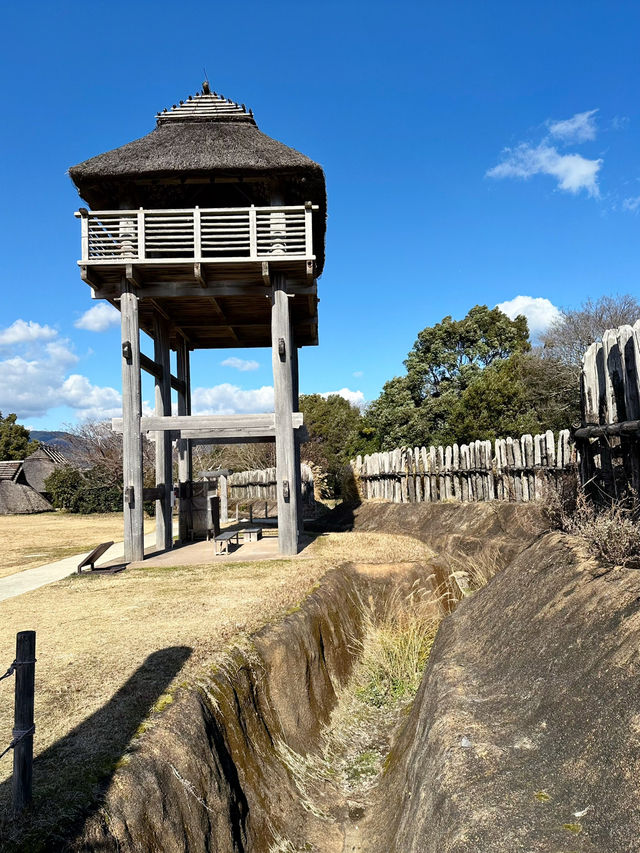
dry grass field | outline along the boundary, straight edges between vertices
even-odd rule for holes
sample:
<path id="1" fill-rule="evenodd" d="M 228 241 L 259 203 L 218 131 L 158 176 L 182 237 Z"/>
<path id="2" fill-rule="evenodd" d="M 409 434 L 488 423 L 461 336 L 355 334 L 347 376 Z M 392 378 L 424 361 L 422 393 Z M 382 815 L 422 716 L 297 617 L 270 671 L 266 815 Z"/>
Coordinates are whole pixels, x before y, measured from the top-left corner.
<path id="1" fill-rule="evenodd" d="M 320 536 L 297 558 L 248 563 L 218 561 L 214 564 L 167 568 L 133 568 L 114 575 L 77 575 L 0 603 L 0 669 L 12 661 L 17 630 L 37 630 L 35 774 L 36 791 L 46 792 L 49 813 L 68 814 L 69 820 L 102 775 L 116 763 L 141 725 L 152 725 L 154 715 L 171 700 L 171 692 L 190 683 L 225 648 L 298 604 L 326 571 L 346 561 L 390 562 L 428 559 L 430 552 L 422 543 L 405 536 L 353 532 Z M 12 725 L 12 680 L 0 682 L 0 752 L 10 737 Z M 9 793 L 7 779 L 11 771 L 11 755 L 0 760 L 0 815 L 7 810 Z M 74 547 L 80 551 L 107 537 L 107 528 L 99 525 L 99 532 L 87 525 L 83 541 L 78 527 Z M 50 539 L 56 537 L 56 517 L 51 517 Z"/>
<path id="2" fill-rule="evenodd" d="M 89 550 L 102 542 L 112 540 L 119 543 L 123 537 L 123 518 L 121 513 L 111 513 L 88 515 L 79 515 L 60 512 L 42 514 L 3 516 L 0 520 L 0 547 L 3 557 L 0 563 L 0 578 Z M 152 532 L 155 528 L 155 519 L 145 519 L 145 532 Z"/>

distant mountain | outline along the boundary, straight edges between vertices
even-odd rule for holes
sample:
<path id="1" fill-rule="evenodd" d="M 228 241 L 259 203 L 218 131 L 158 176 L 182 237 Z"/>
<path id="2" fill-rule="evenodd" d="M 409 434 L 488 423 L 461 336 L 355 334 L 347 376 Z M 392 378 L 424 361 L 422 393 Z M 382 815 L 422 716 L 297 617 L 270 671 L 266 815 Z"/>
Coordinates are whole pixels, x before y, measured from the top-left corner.
<path id="1" fill-rule="evenodd" d="M 30 438 L 33 440 L 37 440 L 43 444 L 47 444 L 59 447 L 60 449 L 64 449 L 70 446 L 70 434 L 63 431 L 46 431 L 30 430 Z"/>

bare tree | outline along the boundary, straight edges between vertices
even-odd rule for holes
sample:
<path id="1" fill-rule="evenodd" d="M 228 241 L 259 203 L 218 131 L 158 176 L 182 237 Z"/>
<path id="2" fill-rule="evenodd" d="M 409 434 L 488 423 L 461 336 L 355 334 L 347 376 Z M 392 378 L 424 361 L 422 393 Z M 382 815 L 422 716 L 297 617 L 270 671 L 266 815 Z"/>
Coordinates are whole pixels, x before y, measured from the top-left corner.
<path id="1" fill-rule="evenodd" d="M 556 360 L 567 366 L 579 369 L 583 355 L 592 342 L 601 340 L 603 333 L 608 329 L 612 329 L 625 324 L 633 324 L 640 316 L 640 304 L 636 298 L 628 294 L 603 296 L 596 300 L 588 299 L 577 308 L 563 310 L 560 318 L 553 323 L 540 338 L 544 348 L 543 355 Z"/>
<path id="2" fill-rule="evenodd" d="M 88 420 L 78 425 L 66 426 L 69 445 L 66 453 L 72 465 L 85 470 L 99 468 L 103 473 L 106 485 L 121 485 L 123 460 L 122 435 L 113 431 L 109 421 Z M 146 481 L 153 474 L 155 463 L 155 451 L 153 443 L 143 437 L 143 466 Z"/>
<path id="3" fill-rule="evenodd" d="M 233 445 L 193 445 L 193 466 L 196 473 L 202 470 L 213 470 L 219 468 L 225 468 L 236 471 L 263 469 L 275 466 L 275 443 L 249 443 Z"/>

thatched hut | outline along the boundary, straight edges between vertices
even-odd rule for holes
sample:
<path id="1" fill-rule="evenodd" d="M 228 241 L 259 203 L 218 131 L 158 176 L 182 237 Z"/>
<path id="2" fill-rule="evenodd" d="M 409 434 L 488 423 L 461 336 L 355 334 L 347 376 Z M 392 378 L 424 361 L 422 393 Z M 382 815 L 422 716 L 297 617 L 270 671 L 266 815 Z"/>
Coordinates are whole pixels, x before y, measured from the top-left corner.
<path id="1" fill-rule="evenodd" d="M 41 444 L 36 451 L 26 458 L 22 464 L 22 475 L 19 481 L 24 483 L 43 495 L 47 496 L 47 491 L 45 485 L 45 479 L 59 467 L 68 463 L 64 456 L 53 446 Z"/>

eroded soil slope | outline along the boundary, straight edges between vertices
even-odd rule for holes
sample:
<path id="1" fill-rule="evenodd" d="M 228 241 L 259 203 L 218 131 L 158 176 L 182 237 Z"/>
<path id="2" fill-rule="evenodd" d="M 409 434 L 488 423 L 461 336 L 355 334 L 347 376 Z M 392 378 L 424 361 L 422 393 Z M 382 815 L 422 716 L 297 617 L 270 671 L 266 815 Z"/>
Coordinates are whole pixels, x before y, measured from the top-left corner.
<path id="1" fill-rule="evenodd" d="M 378 791 L 379 807 L 363 834 L 369 839 L 366 849 L 383 853 L 514 853 L 518 851 L 554 853 L 625 853 L 640 850 L 640 656 L 640 572 L 605 568 L 581 552 L 579 543 L 553 532 L 535 539 L 481 590 L 463 602 L 442 624 L 414 707 L 391 754 L 388 769 Z M 455 534 L 428 525 L 419 529 L 432 545 Z M 376 512 L 365 507 L 358 521 L 374 529 Z M 469 523 L 481 535 L 486 508 L 476 507 L 477 517 Z M 402 508 L 389 507 L 384 514 L 395 524 L 401 523 Z M 452 519 L 460 518 L 453 507 Z"/>

